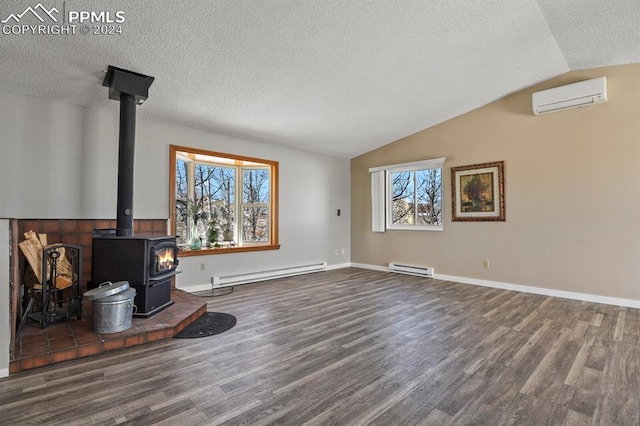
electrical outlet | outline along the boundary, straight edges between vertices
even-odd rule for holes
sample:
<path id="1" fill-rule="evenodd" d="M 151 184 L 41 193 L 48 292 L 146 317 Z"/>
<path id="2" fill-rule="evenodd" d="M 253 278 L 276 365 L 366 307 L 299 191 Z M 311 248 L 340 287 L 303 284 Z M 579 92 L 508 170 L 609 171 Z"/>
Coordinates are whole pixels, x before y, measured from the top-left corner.
<path id="1" fill-rule="evenodd" d="M 487 259 L 483 260 L 483 268 L 489 268 L 490 266 L 490 264 L 489 260 L 485 260 Z"/>
<path id="2" fill-rule="evenodd" d="M 345 254 L 345 250 L 343 247 L 341 250 L 341 254 L 344 255 Z"/>
<path id="3" fill-rule="evenodd" d="M 336 248 L 335 251 L 335 255 L 338 256 L 339 254 L 339 249 Z"/>
<path id="4" fill-rule="evenodd" d="M 200 271 L 205 271 L 206 269 L 206 264 L 204 263 L 200 263 Z"/>

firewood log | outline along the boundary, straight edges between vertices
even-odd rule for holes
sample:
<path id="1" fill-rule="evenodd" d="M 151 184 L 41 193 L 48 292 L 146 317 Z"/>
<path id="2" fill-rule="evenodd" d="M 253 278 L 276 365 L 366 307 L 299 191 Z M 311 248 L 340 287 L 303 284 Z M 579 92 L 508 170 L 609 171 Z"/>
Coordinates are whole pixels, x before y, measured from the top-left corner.
<path id="1" fill-rule="evenodd" d="M 25 240 L 18 243 L 20 248 L 32 269 L 39 283 L 43 283 L 42 270 L 42 259 L 44 247 L 42 243 L 47 241 L 46 233 L 39 237 L 34 231 L 31 230 L 24 233 Z M 60 255 L 57 261 L 57 276 L 52 279 L 57 289 L 63 289 L 69 287 L 73 282 L 73 273 L 71 265 L 66 256 L 65 247 L 61 247 L 57 250 Z M 47 259 L 46 280 L 51 279 L 50 274 L 50 259 Z M 55 244 L 45 246 L 48 248 Z"/>
<path id="2" fill-rule="evenodd" d="M 35 232 L 33 231 L 28 231 L 24 233 L 25 239 L 24 241 L 18 243 L 21 250 L 34 272 L 38 282 L 42 283 L 42 255 L 43 247 Z"/>

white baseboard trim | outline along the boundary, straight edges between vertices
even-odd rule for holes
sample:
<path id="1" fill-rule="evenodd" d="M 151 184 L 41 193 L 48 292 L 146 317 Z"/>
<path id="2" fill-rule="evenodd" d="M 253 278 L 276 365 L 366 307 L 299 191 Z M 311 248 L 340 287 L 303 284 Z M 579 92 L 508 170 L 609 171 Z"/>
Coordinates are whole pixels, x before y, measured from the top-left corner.
<path id="1" fill-rule="evenodd" d="M 458 276 L 439 274 L 435 273 L 434 279 L 456 282 L 461 283 L 502 289 L 549 296 L 612 305 L 634 308 L 640 309 L 640 300 L 627 299 L 596 295 L 584 293 L 573 292 L 537 287 L 515 284 L 486 280 Z M 383 266 L 358 263 L 351 263 L 350 266 L 365 269 L 389 272 L 388 268 Z"/>
<path id="2" fill-rule="evenodd" d="M 460 283 L 515 291 L 583 301 L 634 308 L 640 309 L 640 300 L 617 298 L 605 296 L 574 292 L 523 285 L 494 281 L 442 274 L 434 274 L 434 279 L 456 282 Z M 334 270 L 351 267 L 385 272 L 389 272 L 389 267 L 353 262 L 327 266 L 327 270 Z M 177 288 L 191 293 L 210 290 L 214 287 L 209 283 L 182 287 L 178 286 Z M 2 373 L 0 369 L 0 377 L 4 377 Z M 225 286 L 215 287 L 222 288 Z"/>
<path id="3" fill-rule="evenodd" d="M 176 285 L 177 289 L 185 291 L 189 293 L 199 292 L 204 291 L 210 290 L 213 288 L 211 283 L 207 283 L 209 284 L 201 284 L 186 286 L 180 286 Z"/>
<path id="4" fill-rule="evenodd" d="M 640 300 L 625 299 L 582 293 L 565 291 L 538 287 L 485 280 L 456 276 L 440 274 L 434 274 L 434 278 L 437 279 L 487 287 L 516 291 L 549 296 L 576 300 L 635 308 L 640 308 Z"/>
<path id="5" fill-rule="evenodd" d="M 384 266 L 365 264 L 353 262 L 349 264 L 350 267 L 354 267 L 363 269 L 376 270 L 376 271 L 389 272 L 389 271 L 388 267 Z"/>
<path id="6" fill-rule="evenodd" d="M 328 265 L 326 269 L 327 270 L 334 270 L 346 268 L 352 266 L 352 264 L 350 263 L 340 263 L 342 264 Z"/>
<path id="7" fill-rule="evenodd" d="M 176 286 L 176 288 L 190 293 L 213 290 L 227 287 L 253 283 L 279 278 L 278 276 L 257 278 L 252 280 L 218 285 L 214 287 L 211 283 L 183 286 Z M 285 275 L 288 277 L 313 273 L 320 272 L 323 270 L 333 270 L 345 268 L 350 266 L 350 263 L 341 263 L 343 264 L 329 265 L 321 270 L 298 272 Z"/>
<path id="8" fill-rule="evenodd" d="M 1 369 L 0 370 L 0 378 L 4 378 L 9 376 L 9 369 L 7 368 L 3 368 Z"/>

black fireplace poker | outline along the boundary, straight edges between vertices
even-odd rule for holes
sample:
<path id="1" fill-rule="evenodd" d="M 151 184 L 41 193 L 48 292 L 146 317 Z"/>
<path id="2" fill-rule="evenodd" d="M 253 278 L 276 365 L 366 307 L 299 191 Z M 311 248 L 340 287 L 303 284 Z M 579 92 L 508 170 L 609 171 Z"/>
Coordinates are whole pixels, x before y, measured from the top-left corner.
<path id="1" fill-rule="evenodd" d="M 120 101 L 119 151 L 118 172 L 117 219 L 116 236 L 133 236 L 133 200 L 134 168 L 136 105 L 141 105 L 148 97 L 148 90 L 155 79 L 152 77 L 119 68 L 109 65 L 103 82 L 103 86 L 109 87 L 109 98 Z"/>

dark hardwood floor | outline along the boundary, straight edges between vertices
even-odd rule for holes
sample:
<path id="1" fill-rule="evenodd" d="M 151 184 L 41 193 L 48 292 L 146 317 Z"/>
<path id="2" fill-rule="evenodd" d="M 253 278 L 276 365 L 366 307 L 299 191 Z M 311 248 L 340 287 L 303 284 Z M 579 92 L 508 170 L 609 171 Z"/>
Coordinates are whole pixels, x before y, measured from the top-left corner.
<path id="1" fill-rule="evenodd" d="M 446 424 L 527 425 L 640 425 L 640 310 L 527 294 L 388 273 L 350 268 L 236 287 L 234 294 L 209 299 L 209 311 L 229 312 L 238 318 L 236 327 L 220 335 L 199 339 L 173 339 L 16 374 L 0 381 L 0 423 L 10 425 L 35 424 L 75 424 L 190 425 L 194 424 L 369 425 L 442 425 Z"/>

